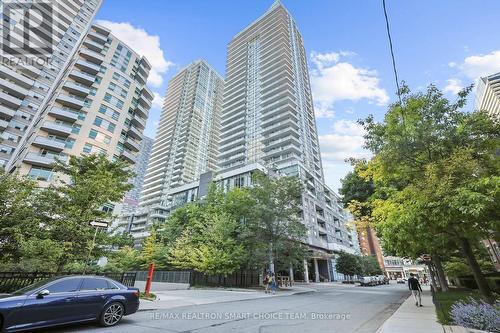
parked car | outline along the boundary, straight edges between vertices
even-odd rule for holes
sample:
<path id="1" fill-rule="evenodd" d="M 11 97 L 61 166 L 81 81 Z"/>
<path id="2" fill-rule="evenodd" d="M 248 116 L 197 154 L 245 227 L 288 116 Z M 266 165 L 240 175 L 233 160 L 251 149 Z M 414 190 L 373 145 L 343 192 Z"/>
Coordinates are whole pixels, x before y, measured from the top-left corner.
<path id="1" fill-rule="evenodd" d="M 28 286 L 10 294 L 0 294 L 0 332 L 12 332 L 49 327 L 65 324 L 79 323 L 97 321 L 103 326 L 115 326 L 124 316 L 137 312 L 139 305 L 139 289 L 127 287 L 116 281 L 105 277 L 95 276 L 66 276 L 44 280 Z"/>
<path id="2" fill-rule="evenodd" d="M 396 279 L 397 284 L 404 284 L 405 282 L 403 278 L 397 278 L 397 281 Z"/>

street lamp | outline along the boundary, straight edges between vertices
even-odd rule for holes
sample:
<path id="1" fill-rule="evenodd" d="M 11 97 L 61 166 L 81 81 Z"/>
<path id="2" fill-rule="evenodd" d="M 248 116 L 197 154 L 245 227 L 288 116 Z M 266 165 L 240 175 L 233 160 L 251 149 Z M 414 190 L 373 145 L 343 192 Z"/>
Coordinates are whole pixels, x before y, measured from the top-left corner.
<path id="1" fill-rule="evenodd" d="M 92 251 L 95 246 L 95 242 L 98 231 L 100 227 L 105 228 L 109 227 L 108 226 L 108 223 L 103 221 L 91 221 L 90 224 L 91 226 L 95 227 L 95 231 L 92 242 L 91 246 L 90 246 L 86 262 L 84 269 L 83 274 L 85 274 L 87 268 L 90 262 L 91 254 Z"/>

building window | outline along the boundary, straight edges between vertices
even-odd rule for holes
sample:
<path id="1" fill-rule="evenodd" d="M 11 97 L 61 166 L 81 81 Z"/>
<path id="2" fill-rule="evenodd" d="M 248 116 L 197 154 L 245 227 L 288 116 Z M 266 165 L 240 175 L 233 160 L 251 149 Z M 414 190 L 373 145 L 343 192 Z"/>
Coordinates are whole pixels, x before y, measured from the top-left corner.
<path id="1" fill-rule="evenodd" d="M 30 171 L 29 172 L 28 176 L 33 179 L 38 180 L 45 181 L 49 181 L 52 179 L 53 173 L 51 169 L 49 168 L 40 167 L 36 166 L 32 166 Z"/>
<path id="2" fill-rule="evenodd" d="M 92 151 L 92 149 L 93 145 L 89 143 L 85 143 L 83 150 L 83 154 L 84 153 L 90 154 Z"/>

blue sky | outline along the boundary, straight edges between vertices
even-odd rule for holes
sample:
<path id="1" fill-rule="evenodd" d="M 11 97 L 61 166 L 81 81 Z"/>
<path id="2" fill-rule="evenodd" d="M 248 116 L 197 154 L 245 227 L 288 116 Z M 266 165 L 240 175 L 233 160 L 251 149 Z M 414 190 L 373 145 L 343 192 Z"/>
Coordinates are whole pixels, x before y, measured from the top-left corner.
<path id="1" fill-rule="evenodd" d="M 340 180 L 351 168 L 342 160 L 348 156 L 360 157 L 369 156 L 362 148 L 362 129 L 354 122 L 372 113 L 379 119 L 394 99 L 395 87 L 389 53 L 381 0 L 281 0 L 296 20 L 302 34 L 309 57 L 312 88 L 316 106 L 317 122 L 326 181 L 335 191 L 340 185 Z M 472 83 L 480 76 L 500 71 L 500 39 L 498 15 L 500 11 L 500 0 L 471 0 L 386 0 L 390 19 L 399 77 L 409 83 L 411 90 L 420 90 L 430 83 L 436 84 L 452 99 L 460 87 Z M 181 68 L 196 59 L 204 58 L 224 76 L 227 44 L 233 36 L 265 12 L 274 0 L 169 0 L 163 1 L 105 0 L 96 18 L 153 63 L 154 72 L 149 85 L 157 94 L 146 130 L 148 136 L 154 137 L 160 113 L 161 98 L 166 91 L 168 80 Z"/>

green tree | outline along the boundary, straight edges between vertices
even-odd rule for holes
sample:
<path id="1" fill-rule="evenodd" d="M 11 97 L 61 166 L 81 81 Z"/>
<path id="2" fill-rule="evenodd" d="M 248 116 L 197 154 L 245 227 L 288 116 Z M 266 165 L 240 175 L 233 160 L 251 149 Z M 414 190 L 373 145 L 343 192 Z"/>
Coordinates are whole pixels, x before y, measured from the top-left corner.
<path id="1" fill-rule="evenodd" d="M 367 276 L 371 276 L 380 275 L 383 273 L 377 260 L 375 256 L 363 256 L 359 259 L 361 260 L 361 265 L 363 273 L 363 275 Z"/>
<path id="2" fill-rule="evenodd" d="M 301 204 L 301 196 L 303 187 L 299 179 L 291 176 L 275 177 L 270 177 L 260 172 L 256 172 L 252 177 L 253 185 L 248 189 L 249 197 L 248 205 L 253 208 L 249 213 L 246 223 L 252 241 L 267 246 L 268 262 L 273 264 L 277 270 L 285 269 L 302 261 L 306 255 L 303 245 L 304 238 L 306 234 L 306 227 L 301 223 L 299 208 Z M 287 263 L 283 266 L 276 267 L 281 263 Z"/>
<path id="3" fill-rule="evenodd" d="M 27 178 L 21 177 L 15 174 L 9 174 L 0 169 L 0 245 L 1 261 L 5 263 L 11 261 L 16 260 L 21 257 L 21 244 L 26 238 L 39 236 L 40 231 L 39 224 L 40 220 L 36 205 L 39 201 L 35 182 Z"/>
<path id="4" fill-rule="evenodd" d="M 341 252 L 336 260 L 336 271 L 347 276 L 351 277 L 357 275 L 363 275 L 363 268 L 359 257 L 355 255 L 344 252 Z"/>
<path id="5" fill-rule="evenodd" d="M 122 246 L 119 250 L 115 252 L 111 252 L 108 258 L 108 262 L 104 269 L 107 271 L 117 271 L 121 272 L 142 269 L 140 266 L 139 251 L 130 246 Z"/>
<path id="6" fill-rule="evenodd" d="M 157 236 L 157 231 L 153 228 L 150 233 L 150 234 L 144 241 L 139 255 L 137 259 L 141 269 L 148 269 L 150 263 L 155 263 L 155 269 L 164 269 L 168 267 L 168 252 L 166 247 L 162 243 L 158 241 Z"/>
<path id="7" fill-rule="evenodd" d="M 498 161 L 494 156 L 494 150 L 499 144 L 499 124 L 494 122 L 483 112 L 468 113 L 461 110 L 465 103 L 469 88 L 460 93 L 456 103 L 450 103 L 435 86 L 430 86 L 426 93 L 411 94 L 406 86 L 403 90 L 403 103 L 392 105 L 381 123 L 375 122 L 372 116 L 360 122 L 367 130 L 366 145 L 375 155 L 369 164 L 367 172 L 375 183 L 376 191 L 372 206 L 377 220 L 377 230 L 386 245 L 397 237 L 390 232 L 412 232 L 403 237 L 412 238 L 415 244 L 421 238 L 426 240 L 418 248 L 432 244 L 431 248 L 436 248 L 444 238 L 454 239 L 461 250 L 471 269 L 481 292 L 487 299 L 491 299 L 491 293 L 473 253 L 471 245 L 490 235 L 492 231 L 498 230 Z M 406 226 L 396 231 L 395 225 Z M 434 243 L 431 236 L 437 236 Z M 402 242 L 391 245 L 401 246 Z"/>
<path id="8" fill-rule="evenodd" d="M 62 270 L 67 263 L 74 261 L 85 262 L 91 248 L 95 230 L 89 223 L 98 220 L 110 220 L 110 213 L 103 211 L 102 206 L 108 203 L 121 200 L 125 192 L 133 186 L 127 182 L 132 175 L 127 163 L 118 160 L 114 162 L 109 160 L 104 155 L 89 155 L 79 157 L 71 156 L 67 165 L 59 161 L 54 167 L 54 171 L 59 173 L 59 180 L 41 193 L 41 200 L 45 205 L 44 210 L 46 214 L 44 222 L 50 238 L 64 248 L 64 255 L 59 259 L 58 271 Z M 91 253 L 92 257 L 96 258 L 102 255 L 112 246 L 115 239 L 105 232 L 98 232 L 95 245 Z"/>
<path id="9" fill-rule="evenodd" d="M 201 272 L 209 274 L 230 274 L 237 270 L 241 267 L 244 250 L 243 245 L 236 241 L 237 222 L 228 215 L 222 212 L 208 212 L 208 209 L 204 215 L 202 220 L 199 220 L 189 226 L 175 242 L 174 246 L 171 250 L 171 262 L 174 266 L 185 269 L 194 269 Z"/>

